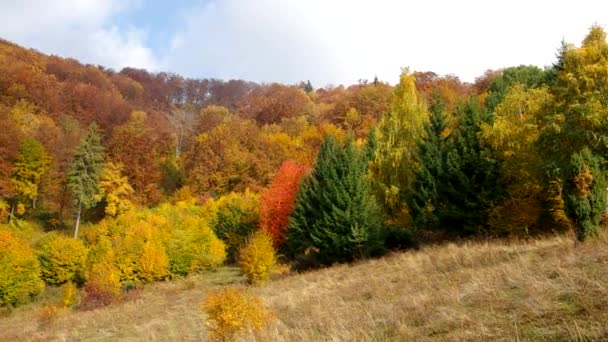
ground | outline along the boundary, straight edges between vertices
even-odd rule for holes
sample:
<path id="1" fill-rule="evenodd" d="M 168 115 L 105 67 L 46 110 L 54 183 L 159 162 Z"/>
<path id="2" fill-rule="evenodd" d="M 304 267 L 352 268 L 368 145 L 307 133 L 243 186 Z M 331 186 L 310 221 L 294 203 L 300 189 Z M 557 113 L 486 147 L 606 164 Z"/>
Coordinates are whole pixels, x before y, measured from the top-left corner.
<path id="1" fill-rule="evenodd" d="M 577 246 L 570 237 L 553 237 L 529 241 L 475 242 L 424 247 L 419 250 L 392 254 L 383 258 L 298 274 L 277 277 L 264 287 L 252 288 L 274 314 L 274 324 L 256 336 L 244 336 L 243 340 L 274 341 L 511 341 L 608 341 L 608 235 Z M 207 290 L 230 284 L 244 285 L 244 279 L 235 268 L 226 267 L 213 272 L 173 281 L 151 284 L 133 292 L 126 302 L 88 311 L 71 309 L 49 316 L 42 309 L 53 297 L 52 291 L 35 303 L 16 309 L 0 318 L 0 340 L 14 341 L 23 340 L 174 340 L 185 341 L 206 339 L 204 315 L 198 310 Z"/>

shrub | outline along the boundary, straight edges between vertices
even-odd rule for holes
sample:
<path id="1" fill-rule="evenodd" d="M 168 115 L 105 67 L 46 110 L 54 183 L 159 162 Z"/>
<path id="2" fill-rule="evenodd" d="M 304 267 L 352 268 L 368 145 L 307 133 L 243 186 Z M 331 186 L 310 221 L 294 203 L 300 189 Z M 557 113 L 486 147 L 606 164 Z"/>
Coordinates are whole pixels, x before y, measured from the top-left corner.
<path id="1" fill-rule="evenodd" d="M 226 243 L 228 258 L 231 261 L 235 261 L 238 250 L 246 243 L 248 236 L 258 228 L 259 220 L 259 214 L 260 196 L 248 190 L 243 193 L 231 193 L 221 197 L 217 200 L 209 201 L 208 206 L 212 206 L 216 208 L 215 215 L 210 223 L 216 235 Z"/>
<path id="2" fill-rule="evenodd" d="M 268 279 L 273 269 L 276 265 L 276 259 L 275 252 L 273 248 L 273 241 L 269 234 L 262 230 L 257 230 L 250 238 L 245 246 L 240 250 L 239 263 L 240 270 L 247 276 L 249 283 L 257 285 L 265 283 Z"/>
<path id="3" fill-rule="evenodd" d="M 59 285 L 70 281 L 83 282 L 84 278 L 84 270 L 87 254 L 87 250 L 82 241 L 49 233 L 40 244 L 38 256 L 42 269 L 42 277 L 46 283 L 53 285 Z"/>
<path id="4" fill-rule="evenodd" d="M 105 219 L 96 230 L 100 236 L 94 237 L 92 233 L 86 232 L 87 240 L 98 241 L 105 238 L 110 240 L 115 253 L 115 266 L 119 269 L 121 281 L 148 282 L 164 279 L 168 274 L 168 260 L 165 248 L 163 243 L 164 237 L 161 227 L 166 224 L 166 220 L 149 212 L 145 211 L 140 213 L 128 212 L 114 219 Z"/>
<path id="5" fill-rule="evenodd" d="M 207 326 L 208 324 L 211 339 L 223 341 L 233 340 L 241 334 L 248 332 L 259 331 L 271 322 L 271 315 L 265 308 L 259 298 L 243 291 L 242 289 L 234 287 L 228 287 L 209 293 L 206 299 L 201 306 L 201 310 L 207 314 Z"/>
<path id="6" fill-rule="evenodd" d="M 121 285 L 120 280 L 120 272 L 115 266 L 113 252 L 109 251 L 103 258 L 101 261 L 93 265 L 92 266 L 88 273 L 88 278 L 85 287 L 85 296 L 84 303 L 86 307 L 93 307 L 110 304 L 118 298 L 120 294 Z"/>
<path id="7" fill-rule="evenodd" d="M 78 290 L 76 286 L 73 282 L 69 282 L 64 285 L 63 290 L 63 294 L 62 303 L 64 307 L 70 307 L 74 305 L 76 303 Z"/>
<path id="8" fill-rule="evenodd" d="M 166 230 L 168 237 L 165 243 L 169 261 L 169 270 L 172 275 L 179 276 L 184 276 L 190 273 L 218 266 L 222 264 L 226 257 L 226 250 L 225 245 L 215 234 L 209 226 L 207 217 L 201 207 L 194 205 L 194 202 L 181 201 L 174 205 L 164 205 L 158 208 L 157 213 L 166 218 Z"/>
<path id="9" fill-rule="evenodd" d="M 11 231 L 0 230 L 0 306 L 14 305 L 26 302 L 29 298 L 41 292 L 44 287 L 44 283 L 40 280 L 40 265 L 28 241 L 22 239 L 15 236 Z"/>

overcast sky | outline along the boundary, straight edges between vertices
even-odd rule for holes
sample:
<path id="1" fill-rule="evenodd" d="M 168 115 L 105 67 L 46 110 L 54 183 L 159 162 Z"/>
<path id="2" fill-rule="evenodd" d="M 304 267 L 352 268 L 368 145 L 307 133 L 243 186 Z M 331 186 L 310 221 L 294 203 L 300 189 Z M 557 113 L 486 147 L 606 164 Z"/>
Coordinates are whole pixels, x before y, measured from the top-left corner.
<path id="1" fill-rule="evenodd" d="M 392 83 L 397 80 L 401 67 L 459 76 L 463 81 L 471 81 L 486 70 L 522 64 L 551 65 L 562 39 L 579 45 L 592 24 L 608 25 L 608 0 L 549 1 L 517 0 L 502 1 L 480 0 L 415 0 L 180 0 L 168 1 L 124 0 L 0 0 L 0 37 L 47 53 L 76 58 L 86 63 L 99 64 L 117 69 L 127 66 L 174 72 L 190 77 L 240 78 L 253 81 L 294 83 L 308 79 L 316 86 L 356 83 L 358 79 L 372 79 L 376 75 L 381 79 Z"/>

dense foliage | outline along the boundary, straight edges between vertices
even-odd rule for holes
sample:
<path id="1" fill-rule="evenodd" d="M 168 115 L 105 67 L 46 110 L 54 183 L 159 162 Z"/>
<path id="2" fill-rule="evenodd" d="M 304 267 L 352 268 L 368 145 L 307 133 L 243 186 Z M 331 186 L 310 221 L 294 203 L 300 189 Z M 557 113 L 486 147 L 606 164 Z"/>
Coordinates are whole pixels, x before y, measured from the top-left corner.
<path id="1" fill-rule="evenodd" d="M 478 236 L 526 236 L 572 230 L 581 242 L 598 234 L 606 212 L 608 162 L 608 43 L 603 29 L 594 25 L 580 47 L 563 43 L 554 65 L 544 69 L 524 65 L 488 71 L 473 83 L 462 83 L 457 77 L 403 70 L 398 85 L 361 80 L 359 84 L 315 89 L 309 81 L 298 85 L 260 84 L 239 80 L 185 79 L 177 75 L 127 68 L 117 71 L 37 52 L 0 40 L 0 306 L 23 303 L 41 291 L 44 285 L 84 286 L 85 303 L 106 304 L 118 299 L 122 290 L 150 282 L 184 276 L 238 261 L 253 282 L 265 278 L 278 250 L 281 258 L 294 265 L 326 265 L 368 257 L 415 242 Z"/>

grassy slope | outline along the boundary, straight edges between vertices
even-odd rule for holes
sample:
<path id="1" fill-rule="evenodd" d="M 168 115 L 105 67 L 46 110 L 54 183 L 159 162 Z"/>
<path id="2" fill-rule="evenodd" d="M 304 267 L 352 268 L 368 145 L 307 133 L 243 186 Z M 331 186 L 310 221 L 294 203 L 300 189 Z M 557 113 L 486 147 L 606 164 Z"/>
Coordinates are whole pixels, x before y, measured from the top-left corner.
<path id="1" fill-rule="evenodd" d="M 352 265 L 342 265 L 319 271 L 277 279 L 264 288 L 255 289 L 277 316 L 275 324 L 261 335 L 258 340 L 358 340 L 399 341 L 542 340 L 565 341 L 585 337 L 591 340 L 608 340 L 608 235 L 576 248 L 570 238 L 553 238 L 524 243 L 503 244 L 497 243 L 436 246 Z M 225 268 L 218 272 L 184 280 L 150 285 L 144 288 L 138 297 L 126 303 L 92 311 L 62 313 L 51 323 L 42 323 L 40 319 L 40 303 L 21 308 L 0 320 L 0 340 L 102 340 L 106 339 L 157 340 L 199 340 L 205 338 L 203 318 L 197 308 L 207 289 L 230 283 L 243 283 L 235 269 Z"/>

